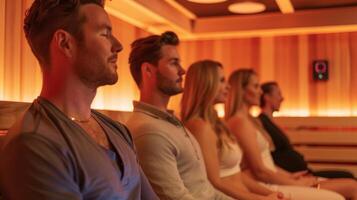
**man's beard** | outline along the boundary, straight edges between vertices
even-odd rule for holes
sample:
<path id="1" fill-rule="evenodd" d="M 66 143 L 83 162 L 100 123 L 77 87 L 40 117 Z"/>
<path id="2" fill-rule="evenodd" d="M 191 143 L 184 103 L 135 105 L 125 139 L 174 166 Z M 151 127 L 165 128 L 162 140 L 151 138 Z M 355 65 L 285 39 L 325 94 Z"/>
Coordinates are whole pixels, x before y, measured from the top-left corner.
<path id="1" fill-rule="evenodd" d="M 157 72 L 157 78 L 158 84 L 157 86 L 160 91 L 164 94 L 169 96 L 173 96 L 177 94 L 182 93 L 183 89 L 183 88 L 178 86 L 177 81 L 174 81 L 169 79 L 162 74 L 158 71 Z"/>
<path id="2" fill-rule="evenodd" d="M 78 76 L 82 82 L 86 85 L 91 88 L 96 88 L 100 86 L 106 85 L 110 85 L 115 84 L 118 80 L 118 74 L 116 73 L 112 73 L 108 68 L 108 63 L 100 62 L 101 61 L 97 58 L 91 57 L 86 57 L 82 54 L 80 58 L 78 59 L 83 59 L 77 61 L 76 69 L 75 69 Z"/>

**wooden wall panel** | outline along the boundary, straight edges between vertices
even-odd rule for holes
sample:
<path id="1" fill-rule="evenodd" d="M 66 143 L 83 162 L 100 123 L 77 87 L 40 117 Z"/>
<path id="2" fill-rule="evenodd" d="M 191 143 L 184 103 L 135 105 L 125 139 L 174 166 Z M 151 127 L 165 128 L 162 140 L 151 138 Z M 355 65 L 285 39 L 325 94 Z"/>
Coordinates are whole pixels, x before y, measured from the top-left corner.
<path id="1" fill-rule="evenodd" d="M 351 75 L 350 73 L 351 79 L 351 86 L 349 89 L 350 99 L 352 106 L 351 104 L 352 113 L 353 115 L 357 115 L 357 44 L 357 33 L 351 33 L 350 35 L 349 33 L 350 39 L 349 45 L 350 53 L 350 57 L 351 63 L 350 61 L 351 67 Z"/>
<path id="2" fill-rule="evenodd" d="M 4 53 L 6 53 L 3 51 L 5 47 L 5 7 L 5 0 L 0 0 L 0 96 L 1 99 L 4 98 L 4 67 L 1 67 L 5 65 L 5 57 Z"/>
<path id="3" fill-rule="evenodd" d="M 357 32 L 352 33 L 339 33 L 308 35 L 275 36 L 266 36 L 262 37 L 189 41 L 182 41 L 179 50 L 184 68 L 196 61 L 202 59 L 213 59 L 221 62 L 224 66 L 224 71 L 227 76 L 233 71 L 240 68 L 250 67 L 256 70 L 260 76 L 261 81 L 277 80 L 282 87 L 285 99 L 281 112 L 282 115 L 334 115 L 357 116 L 357 66 Z M 33 0 L 10 1 L 0 0 L 0 100 L 31 101 L 39 94 L 41 87 L 41 73 L 37 62 L 26 42 L 22 29 L 24 13 Z M 112 86 L 106 86 L 99 89 L 93 105 L 95 108 L 121 110 L 130 110 L 132 106 L 131 99 L 138 99 L 138 90 L 130 74 L 128 62 L 128 57 L 130 50 L 130 44 L 137 38 L 149 35 L 148 33 L 134 26 L 111 16 L 113 27 L 113 32 L 123 45 L 124 49 L 119 55 L 118 66 L 119 82 Z M 326 82 L 316 82 L 312 80 L 312 61 L 318 59 L 325 59 L 329 61 L 330 67 L 330 80 Z M 169 105 L 170 109 L 179 110 L 180 94 L 172 99 Z"/>
<path id="4" fill-rule="evenodd" d="M 249 38 L 196 41 L 186 41 L 181 44 L 180 52 L 184 65 L 187 66 L 192 62 L 204 57 L 202 52 L 210 52 L 213 58 L 223 63 L 225 68 L 226 76 L 234 70 L 243 67 L 250 67 L 256 70 L 260 76 L 261 82 L 273 80 L 278 82 L 282 88 L 285 99 L 281 112 L 282 115 L 295 115 L 302 116 L 311 115 L 334 116 L 346 116 L 357 115 L 357 93 L 355 87 L 357 87 L 357 44 L 357 33 L 332 33 L 330 34 L 306 35 L 278 36 L 274 37 Z M 328 60 L 329 64 L 330 76 L 327 82 L 320 82 L 312 80 L 312 62 L 319 59 Z M 202 44 L 212 44 L 211 47 L 204 45 L 205 50 L 204 51 L 196 46 L 203 46 Z M 212 48 L 211 52 L 205 48 Z"/>

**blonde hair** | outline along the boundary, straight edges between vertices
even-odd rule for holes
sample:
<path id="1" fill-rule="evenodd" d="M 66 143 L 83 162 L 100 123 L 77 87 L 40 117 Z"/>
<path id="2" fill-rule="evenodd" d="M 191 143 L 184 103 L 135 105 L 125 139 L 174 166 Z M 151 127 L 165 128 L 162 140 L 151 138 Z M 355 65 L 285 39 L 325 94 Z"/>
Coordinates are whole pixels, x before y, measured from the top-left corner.
<path id="1" fill-rule="evenodd" d="M 243 95 L 245 87 L 247 86 L 250 80 L 253 75 L 256 75 L 255 71 L 251 69 L 241 69 L 234 71 L 230 76 L 228 81 L 231 87 L 229 91 L 227 101 L 225 105 L 225 119 L 227 120 L 233 116 L 237 111 L 237 110 L 242 109 L 241 108 L 243 104 Z"/>
<path id="2" fill-rule="evenodd" d="M 185 83 L 184 90 L 181 102 L 181 119 L 185 122 L 193 118 L 197 117 L 209 122 L 214 130 L 218 137 L 218 142 L 217 144 L 220 149 L 226 142 L 222 138 L 223 134 L 227 134 L 229 138 L 234 140 L 234 136 L 231 136 L 227 128 L 219 118 L 213 106 L 216 95 L 218 91 L 219 79 L 219 68 L 223 68 L 221 63 L 211 60 L 203 60 L 194 63 L 190 66 L 186 74 L 186 78 Z"/>
<path id="3" fill-rule="evenodd" d="M 228 94 L 228 98 L 226 103 L 225 106 L 225 119 L 227 120 L 233 116 L 238 110 L 242 108 L 243 102 L 243 98 L 244 90 L 249 83 L 250 80 L 252 76 L 257 75 L 255 71 L 251 69 L 240 69 L 235 71 L 230 75 L 230 76 L 228 81 L 231 87 Z M 264 128 L 261 122 L 257 119 L 250 115 L 249 114 L 248 118 L 253 124 L 255 128 L 257 128 L 267 140 L 272 151 L 273 149 L 274 151 L 275 147 L 271 137 L 269 135 Z"/>

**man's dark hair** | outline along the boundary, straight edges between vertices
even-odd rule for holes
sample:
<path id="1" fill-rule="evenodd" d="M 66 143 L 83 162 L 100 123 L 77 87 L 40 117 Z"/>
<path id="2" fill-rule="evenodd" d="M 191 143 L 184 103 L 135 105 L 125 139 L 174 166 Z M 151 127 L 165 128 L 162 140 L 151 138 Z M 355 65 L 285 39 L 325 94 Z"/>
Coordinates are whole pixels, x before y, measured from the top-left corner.
<path id="1" fill-rule="evenodd" d="M 132 50 L 131 51 L 129 58 L 130 70 L 133 77 L 137 85 L 140 87 L 141 79 L 142 79 L 141 74 L 141 66 L 145 61 L 156 66 L 161 58 L 161 50 L 162 46 L 167 45 L 172 45 L 177 46 L 179 43 L 179 38 L 174 32 L 168 31 L 160 35 L 154 35 L 143 38 L 138 39 L 134 41 L 131 45 Z"/>
<path id="2" fill-rule="evenodd" d="M 264 107 L 266 103 L 264 97 L 264 95 L 270 94 L 272 91 L 274 86 L 278 86 L 277 82 L 273 81 L 269 81 L 271 82 L 266 82 L 262 84 L 261 83 L 262 94 L 260 98 L 260 107 Z"/>
<path id="3" fill-rule="evenodd" d="M 24 22 L 24 30 L 26 38 L 34 54 L 40 62 L 41 66 L 50 64 L 50 53 L 49 48 L 54 32 L 59 29 L 62 29 L 68 32 L 77 39 L 81 39 L 81 26 L 85 20 L 85 16 L 80 16 L 79 11 L 80 6 L 83 5 L 92 3 L 104 7 L 104 0 L 35 0 L 31 7 L 27 10 Z"/>

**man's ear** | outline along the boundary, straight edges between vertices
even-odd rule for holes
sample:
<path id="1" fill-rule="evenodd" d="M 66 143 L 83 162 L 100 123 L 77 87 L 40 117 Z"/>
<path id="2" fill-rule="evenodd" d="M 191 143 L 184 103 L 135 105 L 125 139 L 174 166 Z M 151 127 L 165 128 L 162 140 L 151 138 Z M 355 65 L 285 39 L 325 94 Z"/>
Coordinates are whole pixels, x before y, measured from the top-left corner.
<path id="1" fill-rule="evenodd" d="M 142 63 L 141 68 L 142 75 L 151 78 L 153 76 L 154 72 L 154 67 L 156 67 L 151 64 L 147 62 L 143 62 L 145 63 Z"/>
<path id="2" fill-rule="evenodd" d="M 73 57 L 74 49 L 74 41 L 75 43 L 73 36 L 66 31 L 60 29 L 55 32 L 53 36 L 53 41 L 56 48 L 66 56 L 69 57 Z"/>

